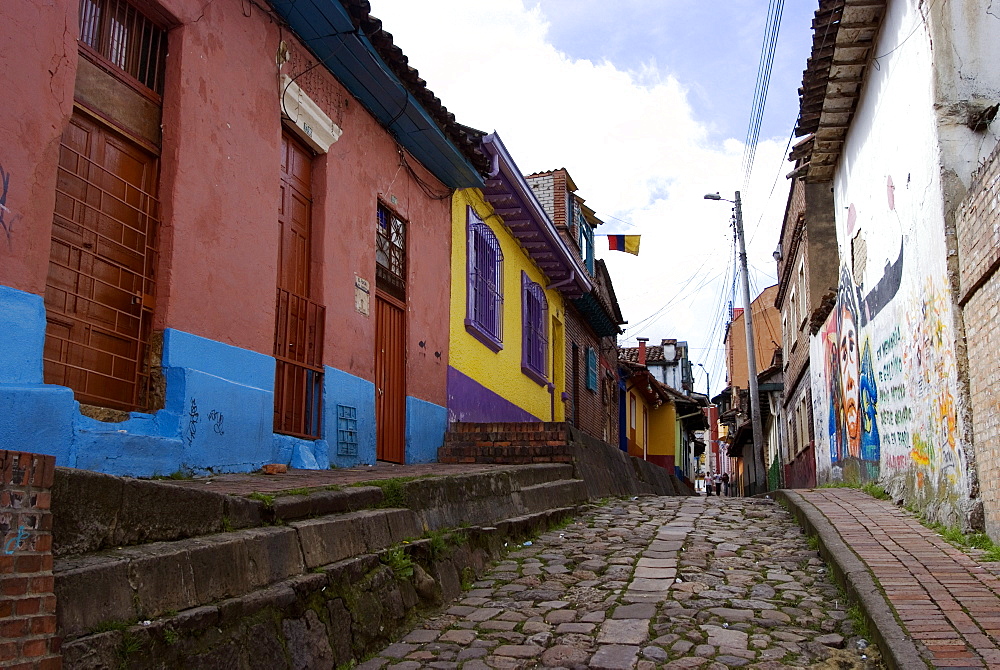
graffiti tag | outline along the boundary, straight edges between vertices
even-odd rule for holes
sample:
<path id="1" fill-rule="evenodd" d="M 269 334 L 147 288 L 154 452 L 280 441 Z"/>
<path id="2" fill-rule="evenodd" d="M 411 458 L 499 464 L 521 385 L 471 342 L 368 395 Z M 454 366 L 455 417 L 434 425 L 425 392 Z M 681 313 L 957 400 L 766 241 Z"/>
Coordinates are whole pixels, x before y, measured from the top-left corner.
<path id="1" fill-rule="evenodd" d="M 30 531 L 25 530 L 24 525 L 20 525 L 15 536 L 11 538 L 4 544 L 3 553 L 6 555 L 11 555 L 22 546 L 23 542 L 29 537 Z"/>
<path id="2" fill-rule="evenodd" d="M 225 432 L 223 427 L 224 415 L 220 412 L 214 409 L 208 416 L 208 420 L 213 423 L 213 429 L 216 434 L 223 435 Z"/>
<path id="3" fill-rule="evenodd" d="M 21 217 L 14 214 L 7 206 L 7 198 L 9 190 L 10 178 L 10 173 L 4 170 L 3 166 L 0 164 L 0 230 L 2 230 L 7 240 L 8 246 L 12 250 L 13 233 L 15 225 Z"/>
<path id="4" fill-rule="evenodd" d="M 196 398 L 192 398 L 189 411 L 189 416 L 188 429 L 187 429 L 189 441 L 193 441 L 197 434 L 197 426 L 200 416 L 198 410 Z"/>

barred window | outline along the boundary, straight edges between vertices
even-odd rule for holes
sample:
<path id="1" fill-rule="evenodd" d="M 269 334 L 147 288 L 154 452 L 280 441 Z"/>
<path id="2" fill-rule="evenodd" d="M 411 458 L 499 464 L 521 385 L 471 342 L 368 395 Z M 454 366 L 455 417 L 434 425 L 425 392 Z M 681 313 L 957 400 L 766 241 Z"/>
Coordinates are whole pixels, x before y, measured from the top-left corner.
<path id="1" fill-rule="evenodd" d="M 522 270 L 523 307 L 522 320 L 522 370 L 536 381 L 540 383 L 546 383 L 546 378 L 548 305 L 544 290 L 539 284 L 530 280 Z"/>
<path id="2" fill-rule="evenodd" d="M 390 295 L 401 300 L 405 299 L 406 288 L 405 223 L 380 202 L 377 209 L 376 262 L 376 286 Z"/>
<path id="3" fill-rule="evenodd" d="M 124 0 L 80 0 L 79 8 L 80 42 L 89 47 L 100 60 L 124 72 L 147 88 L 158 94 L 162 94 L 164 63 L 166 52 L 166 33 L 129 3 Z"/>
<path id="4" fill-rule="evenodd" d="M 503 265 L 503 255 L 497 238 L 488 225 L 469 206 L 468 211 L 468 243 L 467 330 L 494 351 L 499 351 L 502 347 Z"/>

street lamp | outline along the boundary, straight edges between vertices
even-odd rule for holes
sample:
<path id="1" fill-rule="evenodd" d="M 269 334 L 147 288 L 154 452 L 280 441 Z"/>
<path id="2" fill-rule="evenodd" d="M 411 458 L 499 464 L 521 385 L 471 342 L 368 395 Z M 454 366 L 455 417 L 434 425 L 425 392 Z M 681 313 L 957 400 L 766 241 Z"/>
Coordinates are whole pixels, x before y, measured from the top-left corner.
<path id="1" fill-rule="evenodd" d="M 706 390 L 707 388 L 706 394 L 711 404 L 710 381 L 710 375 L 707 369 L 703 364 L 697 362 L 697 366 L 702 368 L 706 375 Z"/>
<path id="2" fill-rule="evenodd" d="M 763 457 L 763 443 L 762 426 L 752 319 L 752 313 L 748 278 L 747 259 L 744 237 L 740 192 L 736 190 L 734 201 L 723 198 L 717 193 L 704 195 L 704 199 L 734 203 L 735 224 L 739 248 L 739 253 L 742 276 L 742 288 L 744 303 L 744 318 L 746 337 L 747 354 L 753 441 L 754 493 L 759 483 L 762 487 L 759 492 L 763 492 L 766 473 Z"/>

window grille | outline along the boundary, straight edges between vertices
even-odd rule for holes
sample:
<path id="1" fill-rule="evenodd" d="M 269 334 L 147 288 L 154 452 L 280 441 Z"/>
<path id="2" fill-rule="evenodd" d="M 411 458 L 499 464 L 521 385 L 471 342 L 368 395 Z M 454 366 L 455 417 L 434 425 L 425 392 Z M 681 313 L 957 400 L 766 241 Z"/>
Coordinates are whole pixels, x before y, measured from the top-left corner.
<path id="1" fill-rule="evenodd" d="M 166 54 L 166 33 L 125 0 L 80 0 L 79 10 L 80 40 L 98 60 L 123 72 L 158 95 L 162 94 L 164 65 Z"/>
<path id="2" fill-rule="evenodd" d="M 522 359 L 523 367 L 532 372 L 542 379 L 546 378 L 547 344 L 547 300 L 543 289 L 539 284 L 528 279 L 527 275 L 522 272 L 523 298 L 523 354 Z"/>
<path id="3" fill-rule="evenodd" d="M 469 207 L 468 212 L 468 274 L 468 324 L 487 336 L 498 345 L 502 342 L 503 272 L 503 255 L 498 240 L 490 228 Z"/>
<path id="4" fill-rule="evenodd" d="M 406 286 L 405 223 L 380 203 L 377 209 L 376 254 L 376 286 L 399 300 L 405 300 Z"/>
<path id="5" fill-rule="evenodd" d="M 356 456 L 358 452 L 357 408 L 352 406 L 338 405 L 337 454 L 341 456 Z"/>
<path id="6" fill-rule="evenodd" d="M 324 368 L 322 361 L 322 346 L 324 337 L 325 307 L 316 302 L 279 288 L 277 292 L 275 343 L 276 372 L 274 430 L 280 433 L 306 438 L 317 438 L 321 436 L 322 405 Z"/>

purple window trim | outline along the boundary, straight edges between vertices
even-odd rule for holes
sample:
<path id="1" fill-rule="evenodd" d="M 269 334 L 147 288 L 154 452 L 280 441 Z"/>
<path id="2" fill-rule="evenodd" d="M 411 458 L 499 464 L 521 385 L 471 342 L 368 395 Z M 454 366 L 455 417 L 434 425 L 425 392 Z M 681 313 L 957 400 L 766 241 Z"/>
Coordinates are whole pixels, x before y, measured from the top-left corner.
<path id="1" fill-rule="evenodd" d="M 542 386 L 548 383 L 546 366 L 548 354 L 548 342 L 547 338 L 548 306 L 543 287 L 531 280 L 522 269 L 522 372 Z"/>
<path id="2" fill-rule="evenodd" d="M 494 352 L 502 351 L 503 295 L 503 254 L 496 236 L 471 207 L 467 206 L 467 315 L 464 323 L 468 332 Z"/>
<path id="3" fill-rule="evenodd" d="M 477 322 L 471 319 L 465 319 L 464 323 L 467 332 L 484 345 L 495 353 L 500 351 L 504 348 L 502 343 L 487 332 L 483 330 Z"/>

